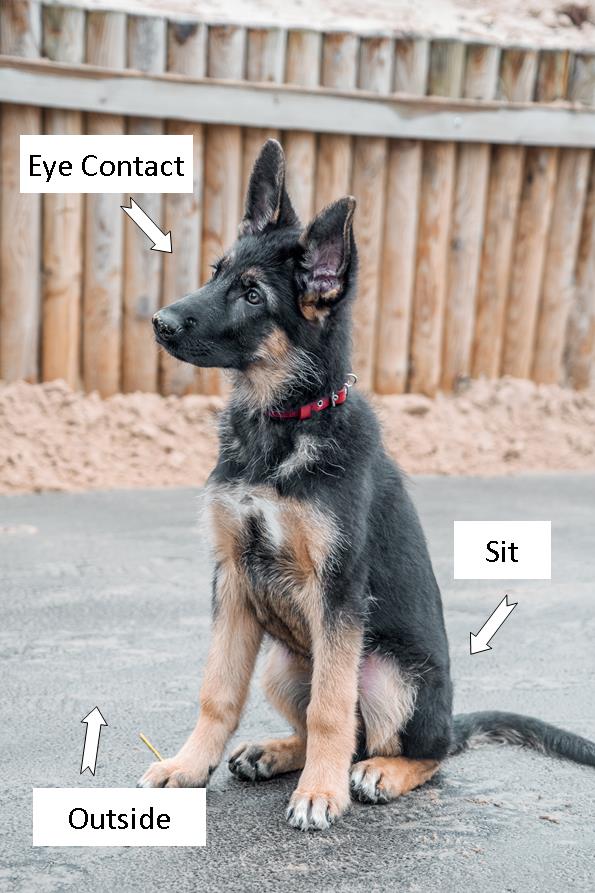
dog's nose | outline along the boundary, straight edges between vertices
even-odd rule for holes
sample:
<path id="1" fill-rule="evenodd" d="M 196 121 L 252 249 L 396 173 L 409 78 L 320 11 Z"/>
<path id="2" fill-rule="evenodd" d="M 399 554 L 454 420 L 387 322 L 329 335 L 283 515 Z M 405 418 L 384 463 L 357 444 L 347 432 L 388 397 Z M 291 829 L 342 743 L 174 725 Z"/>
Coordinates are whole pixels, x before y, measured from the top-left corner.
<path id="1" fill-rule="evenodd" d="M 167 318 L 165 311 L 161 311 L 154 314 L 152 318 L 152 323 L 156 334 L 163 340 L 170 340 L 177 333 L 179 326 L 176 321 Z"/>

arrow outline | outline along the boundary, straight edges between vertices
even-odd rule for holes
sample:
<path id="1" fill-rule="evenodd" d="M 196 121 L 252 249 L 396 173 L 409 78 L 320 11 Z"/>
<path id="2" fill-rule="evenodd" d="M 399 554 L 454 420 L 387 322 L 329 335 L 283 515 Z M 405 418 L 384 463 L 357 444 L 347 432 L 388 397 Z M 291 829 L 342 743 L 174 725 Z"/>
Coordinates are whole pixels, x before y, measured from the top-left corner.
<path id="1" fill-rule="evenodd" d="M 484 652 L 492 649 L 489 643 L 500 629 L 517 606 L 519 602 L 511 603 L 508 602 L 508 592 L 476 633 L 470 632 L 469 645 L 471 657 L 475 654 Z M 497 613 L 503 604 L 510 609 L 491 635 L 485 642 L 485 648 L 479 649 L 473 652 L 473 639 L 479 637 L 481 633 Z"/>
<path id="2" fill-rule="evenodd" d="M 81 723 L 86 725 L 85 736 L 83 746 L 83 751 L 81 761 L 81 767 L 80 772 L 81 776 L 88 769 L 94 777 L 95 775 L 100 740 L 102 727 L 109 725 L 97 705 L 91 709 L 81 721 Z M 97 746 L 95 752 L 95 758 L 92 766 L 89 764 L 84 766 L 85 758 L 85 753 L 89 728 L 89 718 L 96 710 L 101 718 L 98 728 L 97 741 Z"/>
<path id="3" fill-rule="evenodd" d="M 171 230 L 165 234 L 161 229 L 140 205 L 130 196 L 129 199 L 130 204 L 129 207 L 124 205 L 120 206 L 127 216 L 149 239 L 152 243 L 150 250 L 165 253 L 173 253 L 173 247 L 171 235 Z M 133 216 L 135 207 L 141 214 L 152 226 L 156 228 L 163 238 L 169 237 L 169 248 L 157 248 L 157 241 L 143 227 L 139 221 Z"/>

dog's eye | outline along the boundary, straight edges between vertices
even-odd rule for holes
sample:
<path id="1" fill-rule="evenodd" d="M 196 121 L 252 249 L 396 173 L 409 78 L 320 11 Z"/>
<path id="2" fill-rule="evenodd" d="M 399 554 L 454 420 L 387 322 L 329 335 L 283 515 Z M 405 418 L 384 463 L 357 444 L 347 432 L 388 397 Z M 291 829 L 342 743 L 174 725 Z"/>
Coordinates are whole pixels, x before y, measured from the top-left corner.
<path id="1" fill-rule="evenodd" d="M 261 297 L 257 289 L 251 287 L 245 294 L 245 300 L 252 305 L 256 305 L 261 303 L 262 301 Z"/>

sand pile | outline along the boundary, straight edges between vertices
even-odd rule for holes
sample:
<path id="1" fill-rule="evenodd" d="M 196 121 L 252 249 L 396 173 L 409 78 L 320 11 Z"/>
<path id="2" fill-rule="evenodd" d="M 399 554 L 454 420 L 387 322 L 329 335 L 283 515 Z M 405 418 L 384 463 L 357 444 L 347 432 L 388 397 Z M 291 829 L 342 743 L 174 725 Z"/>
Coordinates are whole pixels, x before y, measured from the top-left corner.
<path id="1" fill-rule="evenodd" d="M 136 393 L 101 400 L 96 394 L 86 395 L 72 392 L 62 381 L 36 385 L 21 382 L 0 386 L 0 492 L 201 485 L 215 462 L 217 416 L 224 402 L 221 398 L 190 396 L 180 398 Z M 578 392 L 505 378 L 497 382 L 478 381 L 456 396 L 439 395 L 434 401 L 417 395 L 373 398 L 384 426 L 388 449 L 407 472 L 415 473 L 498 475 L 526 471 L 595 470 L 595 390 Z"/>
<path id="2" fill-rule="evenodd" d="M 565 47 L 591 50 L 595 36 L 595 0 L 368 0 L 364 5 L 358 0 L 232 0 L 168 0 L 166 5 L 163 0 L 70 0 L 70 4 L 98 9 L 119 9 L 138 14 L 163 15 L 165 6 L 169 17 L 182 19 L 195 18 L 206 22 L 243 24 L 252 27 L 277 25 L 294 28 L 313 28 L 369 34 L 378 33 L 415 33 L 433 37 L 451 37 L 482 40 L 511 45 L 518 44 L 543 47 Z"/>

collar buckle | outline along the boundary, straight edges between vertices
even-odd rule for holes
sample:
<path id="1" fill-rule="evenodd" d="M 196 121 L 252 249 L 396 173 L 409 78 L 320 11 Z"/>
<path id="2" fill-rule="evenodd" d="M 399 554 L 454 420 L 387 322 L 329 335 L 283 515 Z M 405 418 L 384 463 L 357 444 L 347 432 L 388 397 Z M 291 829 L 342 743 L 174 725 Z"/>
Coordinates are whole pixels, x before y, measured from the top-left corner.
<path id="1" fill-rule="evenodd" d="M 325 397 L 294 410 L 280 411 L 282 410 L 269 410 L 267 414 L 271 418 L 279 420 L 285 420 L 296 419 L 301 421 L 306 420 L 311 418 L 313 412 L 320 412 L 329 407 L 335 407 L 342 404 L 346 401 L 348 395 L 349 389 L 355 385 L 357 381 L 357 376 L 353 373 L 349 373 L 346 381 L 341 389 L 332 393 L 330 397 Z"/>

